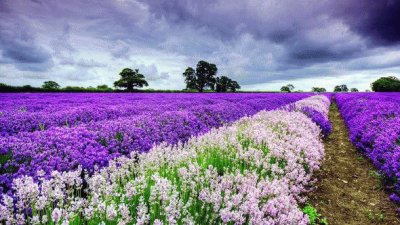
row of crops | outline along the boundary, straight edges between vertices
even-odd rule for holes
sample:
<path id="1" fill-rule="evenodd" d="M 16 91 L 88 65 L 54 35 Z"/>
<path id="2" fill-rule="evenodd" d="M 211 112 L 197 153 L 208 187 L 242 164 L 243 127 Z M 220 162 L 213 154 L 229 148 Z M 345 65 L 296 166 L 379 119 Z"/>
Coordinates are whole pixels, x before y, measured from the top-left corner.
<path id="1" fill-rule="evenodd" d="M 392 193 L 389 197 L 395 202 L 400 203 L 400 94 L 394 93 L 366 93 L 362 94 L 344 94 L 336 95 L 337 104 L 342 115 L 349 129 L 351 141 L 359 150 L 369 158 L 380 172 L 383 177 L 387 187 Z"/>
<path id="2" fill-rule="evenodd" d="M 321 137 L 330 133 L 331 127 L 327 115 L 331 101 L 325 96 L 311 96 L 307 94 L 279 95 L 270 94 L 214 95 L 125 95 L 104 96 L 103 106 L 97 107 L 93 96 L 74 102 L 73 95 L 58 103 L 60 110 L 42 96 L 24 103 L 24 97 L 14 103 L 3 104 L 7 110 L 2 110 L 2 117 L 23 119 L 14 121 L 14 125 L 4 130 L 0 141 L 1 169 L 3 196 L 0 206 L 0 220 L 11 223 L 52 224 L 70 223 L 75 224 L 221 224 L 309 224 L 309 217 L 302 212 L 301 207 L 305 200 L 304 195 L 311 183 L 313 172 L 318 169 L 324 153 Z M 139 106 L 129 113 L 112 113 L 114 117 L 95 116 L 98 108 L 112 106 L 116 109 L 130 103 Z M 66 115 L 74 114 L 83 105 L 91 114 L 88 120 L 76 119 L 67 123 L 55 123 L 45 122 L 58 120 L 59 113 Z M 26 120 L 47 125 L 30 129 L 20 129 Z M 138 110 L 141 100 L 145 112 Z M 35 116 L 48 113 L 48 117 Z M 35 100 L 39 102 L 37 107 L 33 106 Z M 17 105 L 25 105 L 22 111 Z"/>
<path id="3" fill-rule="evenodd" d="M 16 95 L 14 105 L 11 101 L 3 102 L 6 106 L 0 119 L 6 124 L 13 124 L 13 126 L 4 126 L 6 135 L 0 138 L 0 187 L 3 193 L 9 191 L 14 178 L 26 175 L 36 177 L 39 171 L 43 171 L 47 179 L 53 170 L 66 171 L 77 169 L 79 165 L 85 170 L 92 174 L 94 168 L 107 166 L 109 160 L 133 152 L 147 152 L 153 145 L 162 143 L 175 144 L 186 141 L 192 136 L 206 133 L 212 128 L 227 124 L 247 115 L 253 115 L 259 111 L 275 109 L 309 96 L 309 94 L 292 94 L 288 95 L 270 94 L 251 94 L 237 95 L 233 94 L 219 95 L 211 94 L 207 95 L 191 94 L 111 94 L 106 95 L 86 94 L 61 95 L 43 94 L 36 94 L 24 100 L 23 95 Z M 15 128 L 24 128 L 34 124 L 39 130 L 27 130 Z M 111 114 L 104 113 L 102 109 L 110 107 Z M 44 129 L 39 129 L 39 124 L 44 124 Z M 23 107 L 28 110 L 20 111 L 18 107 Z M 83 108 L 83 114 L 76 113 Z M 58 112 L 53 110 L 59 106 Z M 50 123 L 56 120 L 60 123 Z"/>
<path id="4" fill-rule="evenodd" d="M 168 111 L 172 113 L 179 111 L 195 113 L 198 117 L 202 116 L 206 123 L 216 123 L 225 122 L 222 120 L 234 120 L 246 114 L 253 114 L 261 110 L 270 110 L 305 97 L 310 96 L 310 94 L 292 94 L 283 96 L 278 94 L 208 94 L 204 95 L 200 94 L 64 94 L 6 94 L 0 95 L 0 131 L 2 136 L 7 136 L 22 132 L 30 132 L 38 130 L 46 130 L 52 127 L 70 127 L 97 121 L 101 122 L 108 120 L 112 120 L 124 117 L 141 116 L 139 115 L 150 117 Z"/>

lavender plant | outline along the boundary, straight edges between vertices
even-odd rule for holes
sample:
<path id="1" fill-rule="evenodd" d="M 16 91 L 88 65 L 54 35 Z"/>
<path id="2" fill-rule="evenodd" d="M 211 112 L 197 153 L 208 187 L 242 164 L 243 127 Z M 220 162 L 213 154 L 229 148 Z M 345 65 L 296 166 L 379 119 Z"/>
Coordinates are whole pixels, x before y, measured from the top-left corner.
<path id="1" fill-rule="evenodd" d="M 204 135 L 192 137 L 184 144 L 179 141 L 175 146 L 164 142 L 155 146 L 146 153 L 130 152 L 130 157 L 122 156 L 111 160 L 106 167 L 96 169 L 91 175 L 80 167 L 76 171 L 60 172 L 54 170 L 49 178 L 45 177 L 45 171 L 38 170 L 38 182 L 28 175 L 13 180 L 13 195 L 3 195 L 3 200 L 0 206 L 0 221 L 19 224 L 31 223 L 36 224 L 309 224 L 309 218 L 298 205 L 305 201 L 304 194 L 313 183 L 312 174 L 318 169 L 324 153 L 319 126 L 302 113 L 283 110 L 263 111 L 251 117 L 245 117 L 232 124 L 213 129 Z M 309 105 L 317 111 L 326 112 L 326 109 L 315 108 L 317 105 Z M 326 104 L 317 104 L 318 107 L 326 107 Z M 311 98 L 310 103 L 316 100 Z"/>
<path id="2" fill-rule="evenodd" d="M 399 105 L 400 95 L 396 93 L 361 93 L 357 94 L 337 94 L 336 98 L 339 109 L 349 129 L 351 142 L 371 160 L 385 178 L 386 187 L 393 193 L 389 197 L 396 203 L 400 204 L 400 169 L 399 165 L 400 159 L 400 103 Z"/>

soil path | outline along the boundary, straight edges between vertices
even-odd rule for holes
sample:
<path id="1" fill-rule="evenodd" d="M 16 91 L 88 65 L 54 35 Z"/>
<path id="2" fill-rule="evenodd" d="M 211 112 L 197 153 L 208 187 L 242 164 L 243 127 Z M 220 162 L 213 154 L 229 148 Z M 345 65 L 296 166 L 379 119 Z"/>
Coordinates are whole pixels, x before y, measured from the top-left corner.
<path id="1" fill-rule="evenodd" d="M 349 140 L 348 131 L 341 116 L 335 104 L 332 104 L 329 116 L 333 126 L 333 133 L 324 141 L 326 153 L 326 158 L 322 165 L 321 170 L 315 175 L 319 180 L 316 185 L 317 189 L 311 193 L 310 200 L 311 204 L 317 209 L 322 216 L 327 218 L 329 225 L 376 224 L 400 224 L 400 218 L 396 216 L 396 207 L 388 198 L 388 196 L 382 188 L 379 176 L 375 171 L 372 164 L 359 154 Z"/>

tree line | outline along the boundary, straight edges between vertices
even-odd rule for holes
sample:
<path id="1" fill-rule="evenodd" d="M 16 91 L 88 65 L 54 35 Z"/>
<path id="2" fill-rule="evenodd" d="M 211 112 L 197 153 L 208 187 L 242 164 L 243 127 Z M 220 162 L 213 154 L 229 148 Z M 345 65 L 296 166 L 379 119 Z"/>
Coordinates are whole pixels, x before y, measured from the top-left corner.
<path id="1" fill-rule="evenodd" d="M 238 82 L 233 80 L 227 76 L 223 76 L 217 77 L 218 69 L 216 65 L 202 60 L 196 64 L 196 69 L 189 67 L 182 73 L 186 87 L 183 91 L 173 90 L 155 90 L 151 89 L 143 90 L 138 89 L 149 86 L 144 75 L 137 69 L 124 68 L 119 74 L 119 79 L 113 83 L 114 88 L 104 84 L 96 87 L 91 87 L 67 86 L 62 88 L 56 81 L 45 81 L 41 87 L 33 87 L 29 85 L 19 86 L 13 86 L 2 83 L 0 83 L 0 92 L 39 92 L 43 91 L 54 92 L 135 92 L 213 92 L 235 92 L 241 88 Z M 378 92 L 400 92 L 400 80 L 396 77 L 390 76 L 388 77 L 382 77 L 375 81 L 371 85 L 371 90 Z M 349 88 L 344 84 L 334 86 L 333 92 L 359 92 L 357 88 Z M 280 91 L 289 93 L 295 91 L 295 86 L 292 84 L 288 84 L 281 87 Z M 312 87 L 311 92 L 327 92 L 326 88 L 320 87 Z M 296 92 L 302 92 L 300 89 Z"/>
<path id="2" fill-rule="evenodd" d="M 202 92 L 206 91 L 217 92 L 235 92 L 241 88 L 237 81 L 233 80 L 227 76 L 222 76 L 218 77 L 216 76 L 218 69 L 216 65 L 205 61 L 199 61 L 195 70 L 189 66 L 182 74 L 185 79 L 186 88 L 182 91 L 156 90 L 142 90 L 138 89 L 149 86 L 144 75 L 137 69 L 124 68 L 119 74 L 119 79 L 113 83 L 114 88 L 105 85 L 99 85 L 96 87 L 87 87 L 69 86 L 62 88 L 56 81 L 45 81 L 41 87 L 33 87 L 29 85 L 21 86 L 10 86 L 0 82 L 0 92 L 38 92 L 42 91 L 51 92 L 121 92 L 125 91 L 128 92 Z"/>
<path id="3" fill-rule="evenodd" d="M 229 92 L 227 91 L 235 92 L 242 87 L 235 81 L 226 76 L 216 77 L 217 72 L 218 70 L 216 65 L 205 61 L 199 61 L 197 65 L 195 71 L 192 67 L 188 67 L 183 74 L 185 81 L 187 90 L 197 90 L 198 92 L 202 92 L 206 89 L 214 90 L 217 92 Z"/>
<path id="4" fill-rule="evenodd" d="M 289 93 L 294 91 L 295 90 L 295 86 L 291 84 L 287 84 L 289 85 L 282 86 L 280 90 L 282 91 L 280 92 L 287 92 Z M 343 85 L 339 85 L 335 86 L 333 92 L 348 92 L 349 90 L 345 84 L 341 84 Z M 317 93 L 327 92 L 327 90 L 325 88 L 321 87 L 312 87 L 311 92 L 319 92 Z M 351 88 L 350 91 L 353 92 L 358 92 L 360 91 L 356 88 Z M 296 92 L 304 92 L 300 90 Z"/>

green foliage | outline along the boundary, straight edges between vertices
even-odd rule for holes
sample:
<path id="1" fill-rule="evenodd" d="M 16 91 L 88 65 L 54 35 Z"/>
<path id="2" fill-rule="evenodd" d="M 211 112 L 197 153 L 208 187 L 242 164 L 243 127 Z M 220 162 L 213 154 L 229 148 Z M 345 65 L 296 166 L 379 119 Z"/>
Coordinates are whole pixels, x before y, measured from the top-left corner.
<path id="1" fill-rule="evenodd" d="M 105 84 L 103 85 L 99 85 L 95 88 L 99 91 L 102 91 L 109 92 L 113 91 L 113 88 L 109 87 L 107 87 L 109 86 Z"/>
<path id="2" fill-rule="evenodd" d="M 43 89 L 47 89 L 52 90 L 59 89 L 60 87 L 60 86 L 57 82 L 53 81 L 45 81 L 42 86 Z"/>
<path id="3" fill-rule="evenodd" d="M 369 220 L 376 222 L 382 222 L 384 219 L 384 214 L 380 212 L 376 213 L 370 212 L 372 211 L 367 211 L 367 216 Z"/>
<path id="4" fill-rule="evenodd" d="M 371 86 L 372 90 L 378 92 L 395 92 L 400 91 L 400 81 L 397 77 L 391 76 L 389 77 L 382 77 L 372 83 Z"/>
<path id="5" fill-rule="evenodd" d="M 286 92 L 290 93 L 291 92 L 295 89 L 294 85 L 290 84 L 289 84 L 285 86 L 282 86 L 280 90 L 282 91 L 280 92 Z"/>
<path id="6" fill-rule="evenodd" d="M 311 225 L 328 225 L 326 218 L 323 218 L 317 211 L 314 207 L 309 204 L 307 204 L 303 209 L 302 211 L 307 215 L 308 215 L 309 219 Z"/>
<path id="7" fill-rule="evenodd" d="M 189 90 L 197 89 L 196 78 L 195 70 L 192 67 L 188 67 L 183 74 L 184 78 L 185 76 L 186 89 Z"/>
<path id="8" fill-rule="evenodd" d="M 321 93 L 322 92 L 326 92 L 326 89 L 325 88 L 317 87 L 312 87 L 312 90 L 310 91 L 315 92 Z"/>
<path id="9" fill-rule="evenodd" d="M 350 91 L 353 92 L 358 92 L 360 91 L 356 88 L 351 88 Z"/>
<path id="10" fill-rule="evenodd" d="M 86 88 L 85 87 L 73 86 L 67 86 L 61 90 L 64 90 L 62 91 L 73 92 L 82 92 L 86 91 Z"/>
<path id="11" fill-rule="evenodd" d="M 216 91 L 219 92 L 225 92 L 229 91 L 236 92 L 236 90 L 241 88 L 239 84 L 235 81 L 232 80 L 226 76 L 216 77 Z"/>
<path id="12" fill-rule="evenodd" d="M 205 88 L 209 88 L 212 90 L 216 89 L 215 88 L 216 80 L 215 76 L 218 70 L 216 65 L 214 64 L 209 63 L 205 61 L 199 61 L 196 67 L 196 70 L 190 67 L 187 68 L 183 74 L 185 78 L 186 88 L 189 89 L 196 89 L 200 92 L 203 92 Z"/>
<path id="13" fill-rule="evenodd" d="M 342 84 L 340 85 L 338 85 L 334 87 L 334 92 L 348 92 L 349 90 L 347 86 L 348 85 Z"/>
<path id="14" fill-rule="evenodd" d="M 127 91 L 132 92 L 136 86 L 142 88 L 140 87 L 148 86 L 148 84 L 143 74 L 140 74 L 138 69 L 133 70 L 129 68 L 125 68 L 119 74 L 121 78 L 119 80 L 114 82 L 114 87 L 126 88 Z"/>
<path id="15" fill-rule="evenodd" d="M 17 169 L 16 167 L 11 164 L 12 165 L 6 166 L 5 164 L 11 161 L 13 161 L 13 157 L 12 152 L 8 152 L 5 154 L 0 154 L 0 175 L 2 174 L 11 173 L 15 173 Z"/>

